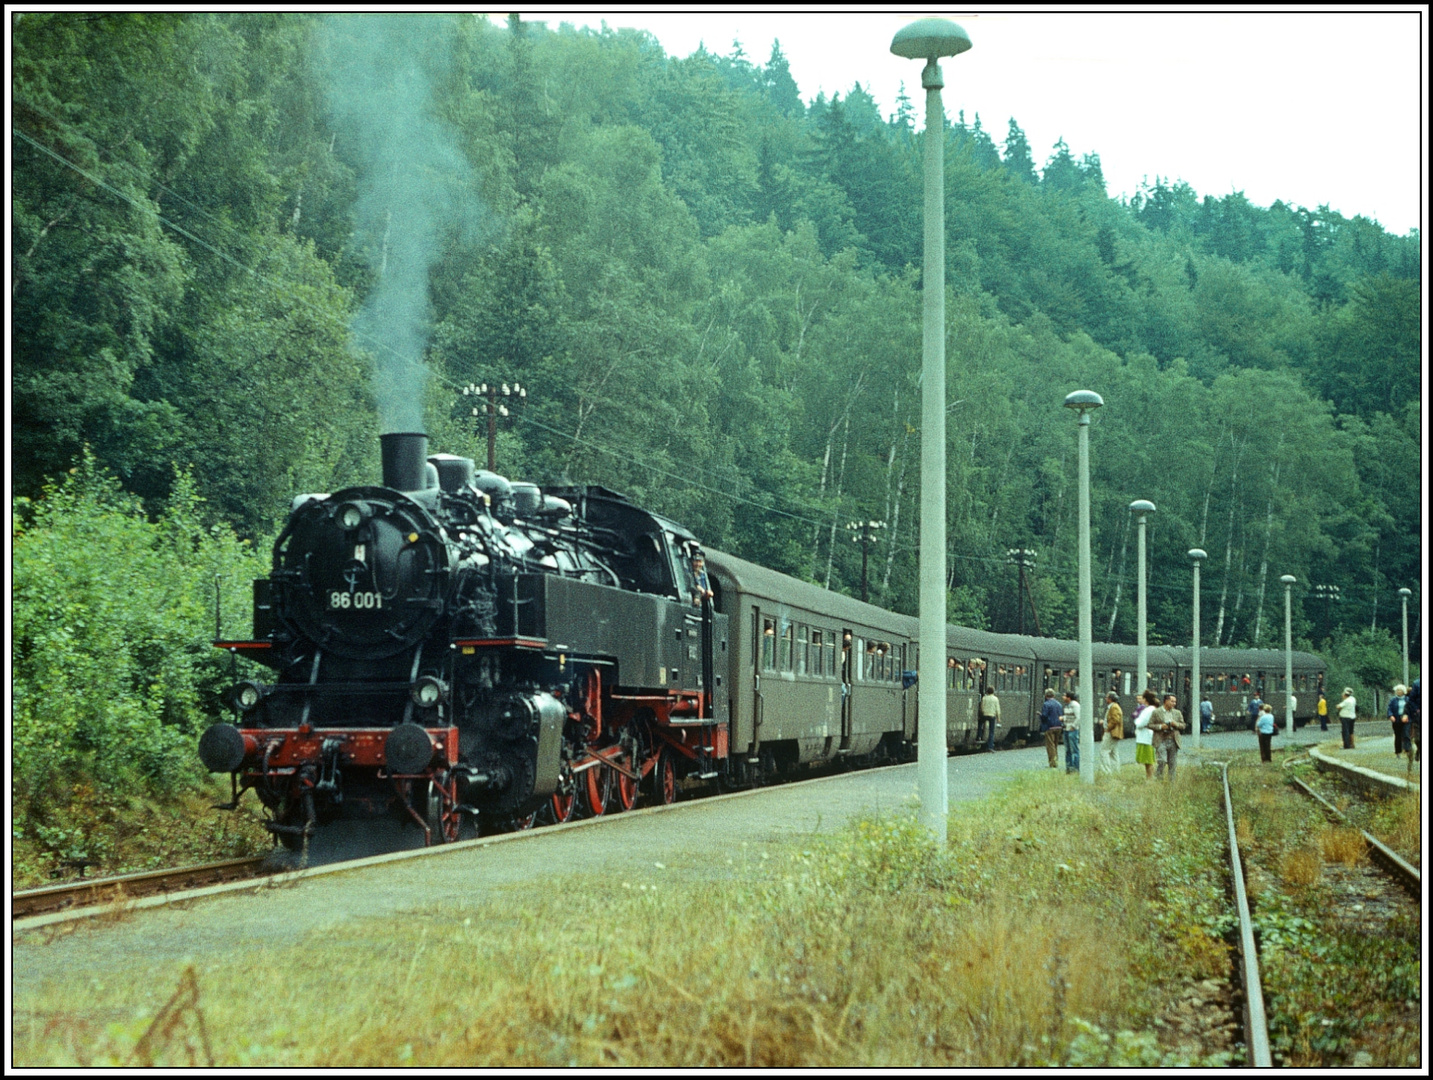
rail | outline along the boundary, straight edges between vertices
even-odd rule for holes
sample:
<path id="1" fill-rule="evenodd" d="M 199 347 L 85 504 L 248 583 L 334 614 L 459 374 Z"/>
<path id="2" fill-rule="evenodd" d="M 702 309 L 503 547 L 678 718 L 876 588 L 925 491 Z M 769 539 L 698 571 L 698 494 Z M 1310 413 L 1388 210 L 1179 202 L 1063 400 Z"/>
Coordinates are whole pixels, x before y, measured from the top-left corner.
<path id="1" fill-rule="evenodd" d="M 1245 1000 L 1245 1037 L 1252 1065 L 1257 1068 L 1273 1067 L 1257 955 L 1237 839 L 1227 772 L 1228 762 L 1208 762 L 1221 766 L 1230 856 L 1240 927 L 1243 985 Z"/>
<path id="2" fill-rule="evenodd" d="M 1382 865 L 1415 900 L 1421 900 L 1421 872 L 1368 832 L 1360 827 L 1359 831 L 1368 845 L 1370 854 L 1374 861 Z M 1344 824 L 1351 824 L 1344 814 L 1297 777 L 1290 777 L 1291 783 L 1321 804 L 1325 811 Z"/>
<path id="3" fill-rule="evenodd" d="M 211 885 L 258 877 L 265 857 L 254 857 L 181 868 L 146 872 L 80 881 L 15 892 L 12 896 L 12 920 L 96 906 L 161 894 L 186 891 Z"/>

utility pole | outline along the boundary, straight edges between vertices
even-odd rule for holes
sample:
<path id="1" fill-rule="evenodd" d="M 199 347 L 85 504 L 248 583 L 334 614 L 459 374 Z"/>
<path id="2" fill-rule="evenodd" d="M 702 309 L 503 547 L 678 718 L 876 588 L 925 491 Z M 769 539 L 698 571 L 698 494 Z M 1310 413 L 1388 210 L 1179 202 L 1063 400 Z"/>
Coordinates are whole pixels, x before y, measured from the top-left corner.
<path id="1" fill-rule="evenodd" d="M 511 414 L 506 404 L 499 403 L 498 398 L 511 399 L 518 403 L 525 402 L 528 391 L 518 383 L 508 384 L 474 384 L 470 383 L 462 389 L 463 396 L 472 396 L 485 398 L 485 410 L 487 417 L 487 470 L 495 473 L 496 427 L 498 416 L 507 417 Z M 481 415 L 479 408 L 473 407 L 470 414 L 475 418 Z"/>
<path id="2" fill-rule="evenodd" d="M 874 530 L 885 528 L 887 524 L 883 521 L 860 521 L 847 523 L 846 528 L 854 533 L 859 529 L 859 535 L 852 535 L 853 542 L 860 544 L 862 549 L 861 601 L 868 602 L 868 549 L 874 538 Z"/>
<path id="3" fill-rule="evenodd" d="M 1037 636 L 1040 634 L 1037 614 L 1034 607 L 1033 597 L 1026 576 L 1027 569 L 1033 571 L 1036 557 L 1036 551 L 1023 548 L 1007 549 L 1008 562 L 1018 567 L 1019 581 L 1019 635 L 1025 635 L 1025 602 L 1028 597 L 1035 623 Z"/>
<path id="4" fill-rule="evenodd" d="M 1333 604 L 1340 601 L 1340 587 L 1335 585 L 1328 585 L 1318 584 L 1313 586 L 1313 591 L 1315 598 L 1324 602 L 1326 617 L 1325 638 L 1331 637 L 1333 627 L 1332 608 Z"/>

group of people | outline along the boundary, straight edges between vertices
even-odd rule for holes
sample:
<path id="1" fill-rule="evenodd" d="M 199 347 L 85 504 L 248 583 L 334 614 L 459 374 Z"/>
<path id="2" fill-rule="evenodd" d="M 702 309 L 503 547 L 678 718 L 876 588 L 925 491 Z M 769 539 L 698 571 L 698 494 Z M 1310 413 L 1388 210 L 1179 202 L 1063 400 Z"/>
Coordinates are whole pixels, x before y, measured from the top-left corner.
<path id="1" fill-rule="evenodd" d="M 1133 717 L 1136 745 L 1136 762 L 1145 766 L 1147 779 L 1174 778 L 1180 742 L 1179 733 L 1185 730 L 1185 720 L 1173 692 L 1161 696 L 1152 689 L 1145 689 L 1138 699 Z M 1079 728 L 1080 706 L 1077 693 L 1068 690 L 1059 701 L 1053 690 L 1047 689 L 1040 713 L 1040 728 L 1044 735 L 1049 767 L 1058 768 L 1058 745 L 1064 741 L 1066 772 L 1071 773 L 1079 771 Z M 1124 714 L 1117 694 L 1112 691 L 1106 695 L 1099 763 L 1102 773 L 1113 774 L 1119 769 L 1117 745 L 1124 736 Z M 1212 722 L 1212 705 L 1209 718 Z"/>
<path id="2" fill-rule="evenodd" d="M 1145 689 L 1137 700 L 1133 720 L 1136 744 L 1136 763 L 1145 765 L 1147 779 L 1174 777 L 1180 742 L 1179 733 L 1185 730 L 1185 721 L 1174 694 Z M 1064 743 L 1066 773 L 1079 772 L 1079 694 L 1069 690 L 1059 699 L 1053 689 L 1046 689 L 1040 712 L 1040 730 L 1043 734 L 1050 768 L 1058 768 L 1059 744 Z M 1393 726 L 1395 754 L 1409 754 L 1421 762 L 1421 677 L 1408 686 L 1396 685 L 1387 711 Z M 1099 762 L 1102 773 L 1113 774 L 1118 768 L 1117 744 L 1124 736 L 1124 714 L 1116 692 L 1106 694 Z M 1250 717 L 1258 737 L 1261 761 L 1272 761 L 1272 740 L 1278 726 L 1273 706 L 1255 695 L 1249 702 Z M 986 750 L 992 750 L 1000 712 L 999 698 L 989 689 L 980 703 L 977 742 L 988 740 Z M 1345 749 L 1353 749 L 1357 703 L 1351 688 L 1345 687 L 1337 707 Z M 1213 706 L 1207 698 L 1200 703 L 1201 733 L 1208 733 L 1213 720 Z M 1317 710 L 1321 730 L 1327 731 L 1329 711 L 1326 697 L 1320 692 Z"/>

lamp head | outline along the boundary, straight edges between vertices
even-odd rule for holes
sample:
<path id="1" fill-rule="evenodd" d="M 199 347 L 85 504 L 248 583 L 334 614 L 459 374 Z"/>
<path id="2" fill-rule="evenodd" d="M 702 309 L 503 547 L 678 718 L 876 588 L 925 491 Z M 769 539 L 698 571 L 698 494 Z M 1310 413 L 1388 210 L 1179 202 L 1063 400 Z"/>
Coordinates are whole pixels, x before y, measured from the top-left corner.
<path id="1" fill-rule="evenodd" d="M 1399 595 L 1406 600 L 1412 596 L 1411 590 L 1405 587 L 1399 589 Z"/>
<path id="2" fill-rule="evenodd" d="M 1143 514 L 1156 512 L 1156 508 L 1154 504 L 1147 500 L 1136 500 L 1130 504 L 1129 509 L 1132 511 Z"/>
<path id="3" fill-rule="evenodd" d="M 960 25 L 944 18 L 922 18 L 908 25 L 896 33 L 890 47 L 892 53 L 905 58 L 933 61 L 943 57 L 959 55 L 973 47 L 969 37 Z"/>
<path id="4" fill-rule="evenodd" d="M 1207 558 L 1207 553 L 1203 549 L 1195 548 L 1188 551 L 1188 556 L 1197 563 Z"/>
<path id="5" fill-rule="evenodd" d="M 1064 406 L 1082 412 L 1102 407 L 1104 403 L 1102 397 L 1096 392 L 1085 390 L 1071 392 L 1064 400 Z"/>
<path id="6" fill-rule="evenodd" d="M 1281 576 L 1280 581 L 1287 586 L 1291 586 L 1297 580 L 1295 576 L 1286 574 L 1286 575 Z"/>

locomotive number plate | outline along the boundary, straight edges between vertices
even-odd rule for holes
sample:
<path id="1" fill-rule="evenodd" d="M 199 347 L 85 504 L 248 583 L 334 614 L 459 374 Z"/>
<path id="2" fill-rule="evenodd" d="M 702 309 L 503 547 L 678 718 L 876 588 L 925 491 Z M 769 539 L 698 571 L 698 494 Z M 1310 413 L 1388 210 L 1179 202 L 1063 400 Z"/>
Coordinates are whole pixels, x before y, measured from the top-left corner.
<path id="1" fill-rule="evenodd" d="M 378 592 L 359 592 L 349 593 L 334 590 L 330 594 L 330 609 L 382 609 L 382 594 Z"/>

